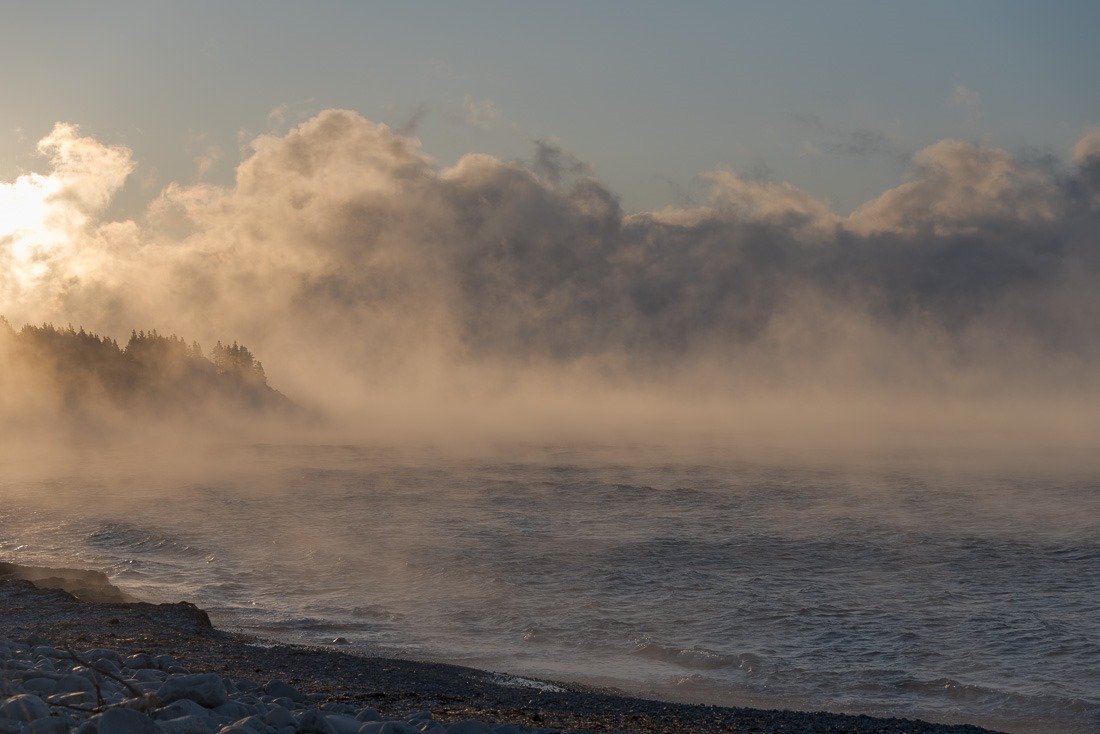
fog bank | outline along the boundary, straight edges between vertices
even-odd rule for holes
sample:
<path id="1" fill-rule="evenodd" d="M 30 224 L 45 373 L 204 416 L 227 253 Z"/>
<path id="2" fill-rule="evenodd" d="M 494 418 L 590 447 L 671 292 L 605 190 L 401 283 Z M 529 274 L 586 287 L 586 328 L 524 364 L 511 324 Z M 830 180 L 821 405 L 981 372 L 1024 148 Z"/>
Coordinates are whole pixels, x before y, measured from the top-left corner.
<path id="1" fill-rule="evenodd" d="M 104 212 L 135 167 L 130 151 L 83 136 L 75 125 L 59 124 L 39 145 L 49 169 L 0 184 L 0 311 L 12 323 L 73 323 L 122 339 L 134 328 L 153 328 L 211 345 L 217 339 L 240 339 L 262 359 L 271 383 L 295 401 L 333 416 L 332 432 L 371 437 L 506 436 L 629 436 L 664 431 L 800 434 L 813 441 L 851 441 L 963 428 L 989 436 L 1010 433 L 1052 443 L 1096 440 L 1096 370 L 1100 340 L 1100 132 L 1085 133 L 1067 161 L 1023 159 L 1011 152 L 947 139 L 914 154 L 909 180 L 840 218 L 825 203 L 788 184 L 746 181 L 730 170 L 703 173 L 710 194 L 694 205 L 626 215 L 614 193 L 556 145 L 538 142 L 529 161 L 506 161 L 475 153 L 442 168 L 411 138 L 345 110 L 327 110 L 287 134 L 254 139 L 232 187 L 177 183 L 161 191 L 138 220 L 111 221 Z"/>

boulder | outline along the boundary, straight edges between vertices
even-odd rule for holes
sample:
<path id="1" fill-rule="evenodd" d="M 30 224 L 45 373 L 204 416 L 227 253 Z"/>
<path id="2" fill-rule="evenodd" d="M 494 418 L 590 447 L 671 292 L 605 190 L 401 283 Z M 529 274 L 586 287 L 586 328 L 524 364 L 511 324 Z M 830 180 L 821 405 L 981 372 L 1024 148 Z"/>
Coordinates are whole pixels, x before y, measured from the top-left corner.
<path id="1" fill-rule="evenodd" d="M 207 708 L 215 708 L 227 702 L 228 696 L 223 680 L 219 675 L 212 673 L 183 675 L 167 679 L 158 689 L 156 695 L 159 701 L 163 703 L 169 703 L 182 699 L 192 700 Z"/>
<path id="2" fill-rule="evenodd" d="M 0 706 L 0 719 L 6 719 L 28 723 L 46 717 L 50 714 L 49 706 L 38 696 L 27 694 L 21 694 L 10 698 Z"/>
<path id="3" fill-rule="evenodd" d="M 287 698 L 296 703 L 300 703 L 304 701 L 304 697 L 297 689 L 281 680 L 275 679 L 267 683 L 264 688 L 264 692 L 268 695 L 278 698 Z"/>
<path id="4" fill-rule="evenodd" d="M 125 707 L 112 708 L 93 718 L 100 734 L 160 734 L 155 722 L 145 714 Z"/>
<path id="5" fill-rule="evenodd" d="M 329 722 L 326 716 L 321 712 L 315 709 L 310 709 L 304 713 L 298 723 L 298 731 L 302 734 L 337 734 L 336 730 Z"/>

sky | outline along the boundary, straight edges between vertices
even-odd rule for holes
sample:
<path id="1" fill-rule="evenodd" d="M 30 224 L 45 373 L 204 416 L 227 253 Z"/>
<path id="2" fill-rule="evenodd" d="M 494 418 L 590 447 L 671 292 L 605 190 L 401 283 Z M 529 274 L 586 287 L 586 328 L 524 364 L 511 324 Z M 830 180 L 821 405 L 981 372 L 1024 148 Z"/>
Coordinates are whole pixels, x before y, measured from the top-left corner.
<path id="1" fill-rule="evenodd" d="M 155 329 L 202 342 L 241 340 L 263 361 L 269 377 L 296 400 L 353 411 L 389 399 L 397 412 L 438 415 L 441 396 L 570 395 L 581 412 L 618 390 L 604 412 L 629 415 L 638 395 L 661 396 L 657 417 L 691 399 L 777 395 L 801 407 L 813 396 L 873 397 L 871 413 L 953 414 L 959 400 L 1021 400 L 1029 406 L 1073 405 L 1095 417 L 1100 342 L 1100 104 L 1094 78 L 1100 63 L 1100 5 L 1064 2 L 1053 11 L 1036 3 L 411 3 L 46 3 L 0 5 L 6 38 L 0 52 L 0 312 L 12 323 L 74 323 L 124 341 L 132 329 Z"/>
<path id="2" fill-rule="evenodd" d="M 651 210 L 701 197 L 697 175 L 721 167 L 745 177 L 793 183 L 845 214 L 907 176 L 907 156 L 939 139 L 954 138 L 1065 158 L 1082 132 L 1100 121 L 1100 96 L 1094 92 L 1100 53 L 1092 32 L 1100 23 L 1096 3 L 945 2 L 903 3 L 858 2 L 680 3 L 623 2 L 299 3 L 44 2 L 7 4 L 0 12 L 8 30 L 0 55 L 5 102 L 0 108 L 0 175 L 7 179 L 41 165 L 34 146 L 59 121 L 76 124 L 99 140 L 132 148 L 138 167 L 118 201 L 130 213 L 171 181 L 230 182 L 246 141 L 263 132 L 284 132 L 325 108 L 347 108 L 377 122 L 415 132 L 432 158 L 447 166 L 467 152 L 485 152 L 506 159 L 531 158 L 534 140 L 549 140 L 571 152 L 619 195 L 627 212 Z"/>

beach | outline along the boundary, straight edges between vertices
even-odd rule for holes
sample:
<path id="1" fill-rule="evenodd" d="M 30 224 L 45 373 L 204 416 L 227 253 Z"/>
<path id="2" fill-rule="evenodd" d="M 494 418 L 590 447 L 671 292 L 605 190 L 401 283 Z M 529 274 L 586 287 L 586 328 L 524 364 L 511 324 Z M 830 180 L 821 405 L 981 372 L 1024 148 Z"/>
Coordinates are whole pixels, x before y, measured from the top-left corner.
<path id="1" fill-rule="evenodd" d="M 337 646 L 313 647 L 287 645 L 216 629 L 202 610 L 185 602 L 169 604 L 83 601 L 60 588 L 40 588 L 14 572 L 0 578 L 0 638 L 26 649 L 73 651 L 107 650 L 117 652 L 120 659 L 143 653 L 151 657 L 168 655 L 177 662 L 176 674 L 215 673 L 226 681 L 284 682 L 302 694 L 302 707 L 347 714 L 371 708 L 384 718 L 419 724 L 420 730 L 445 729 L 457 722 L 482 722 L 488 731 L 647 732 L 788 732 L 892 734 L 976 734 L 990 730 L 968 725 L 943 725 L 910 720 L 816 712 L 779 711 L 671 703 L 634 698 L 611 691 L 565 683 L 539 681 L 453 665 L 348 654 Z M 65 572 L 48 575 L 44 583 L 64 587 Z M 88 577 L 83 578 L 84 594 L 94 597 Z M 14 695 L 10 684 L 4 696 Z"/>

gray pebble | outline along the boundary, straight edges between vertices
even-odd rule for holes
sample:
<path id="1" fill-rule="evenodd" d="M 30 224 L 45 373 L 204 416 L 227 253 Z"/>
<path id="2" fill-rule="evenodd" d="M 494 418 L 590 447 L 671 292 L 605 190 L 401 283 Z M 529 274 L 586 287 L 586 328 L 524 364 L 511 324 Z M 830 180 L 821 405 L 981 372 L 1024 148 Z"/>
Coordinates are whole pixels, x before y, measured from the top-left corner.
<path id="1" fill-rule="evenodd" d="M 173 656 L 165 654 L 155 656 L 154 661 L 157 667 L 163 670 L 167 670 L 167 668 L 180 664 Z"/>
<path id="2" fill-rule="evenodd" d="M 293 701 L 292 699 L 285 697 L 278 697 L 264 702 L 270 705 L 278 705 L 293 711 L 298 711 L 304 708 L 302 703 Z"/>
<path id="3" fill-rule="evenodd" d="M 96 689 L 94 683 L 85 676 L 78 674 L 69 674 L 57 681 L 55 692 L 61 694 L 83 692 L 94 694 Z"/>
<path id="4" fill-rule="evenodd" d="M 338 714 L 328 713 L 324 715 L 333 730 L 336 734 L 357 734 L 363 722 L 356 721 L 353 717 Z"/>
<path id="5" fill-rule="evenodd" d="M 304 698 L 298 690 L 283 681 L 278 679 L 275 679 L 268 682 L 264 687 L 264 692 L 272 696 L 279 698 L 287 698 L 296 703 L 302 702 Z"/>
<path id="6" fill-rule="evenodd" d="M 181 699 L 187 699 L 192 700 L 208 708 L 214 708 L 228 702 L 228 696 L 223 682 L 220 676 L 213 673 L 207 674 L 195 674 L 169 678 L 160 686 L 156 694 L 158 699 L 165 704 Z"/>
<path id="7" fill-rule="evenodd" d="M 273 706 L 267 713 L 264 718 L 267 723 L 277 729 L 288 727 L 297 727 L 297 722 L 293 715 L 286 708 L 279 706 Z"/>
<path id="8" fill-rule="evenodd" d="M 83 691 L 68 693 L 57 693 L 49 696 L 45 699 L 50 705 L 71 706 L 88 706 L 96 704 L 96 697 L 94 693 Z"/>
<path id="9" fill-rule="evenodd" d="M 162 734 L 210 734 L 217 731 L 218 727 L 209 716 L 201 716 L 191 715 L 167 720 L 158 720 L 157 725 Z"/>
<path id="10" fill-rule="evenodd" d="M 231 727 L 242 729 L 260 734 L 266 734 L 271 731 L 272 727 L 261 717 L 253 715 L 239 719 Z"/>
<path id="11" fill-rule="evenodd" d="M 359 734 L 420 734 L 419 730 L 407 723 L 402 721 L 379 721 L 364 723 L 359 730 Z"/>
<path id="12" fill-rule="evenodd" d="M 160 734 L 154 721 L 143 713 L 123 707 L 109 709 L 93 719 L 97 722 L 98 730 L 103 734 Z"/>
<path id="13" fill-rule="evenodd" d="M 92 668 L 98 671 L 115 675 L 119 675 L 121 672 L 121 668 L 118 663 L 113 660 L 106 658 L 102 658 L 92 662 Z"/>
<path id="14" fill-rule="evenodd" d="M 24 722 L 30 722 L 47 716 L 51 713 L 48 706 L 40 697 L 29 694 L 21 694 L 9 698 L 4 704 L 0 705 L 0 718 Z"/>
<path id="15" fill-rule="evenodd" d="M 32 650 L 32 654 L 40 657 L 59 658 L 69 659 L 69 654 L 66 652 L 50 646 L 37 646 Z"/>
<path id="16" fill-rule="evenodd" d="M 156 668 L 156 663 L 154 657 L 146 653 L 138 653 L 127 657 L 122 660 L 122 664 L 126 667 L 134 670 L 143 669 Z"/>
<path id="17" fill-rule="evenodd" d="M 56 692 L 58 682 L 50 678 L 38 677 L 25 679 L 22 684 L 24 689 L 28 692 L 40 695 L 47 695 Z"/>
<path id="18" fill-rule="evenodd" d="M 80 657 L 86 660 L 93 661 L 104 659 L 111 660 L 117 664 L 121 664 L 122 658 L 120 654 L 116 651 L 104 648 L 96 648 L 84 652 Z"/>
<path id="19" fill-rule="evenodd" d="M 450 724 L 446 730 L 447 734 L 496 734 L 488 724 L 475 720 L 466 720 Z"/>
<path id="20" fill-rule="evenodd" d="M 229 701 L 216 707 L 213 710 L 217 715 L 229 717 L 233 721 L 254 715 L 258 713 L 249 707 L 240 703 L 233 701 Z"/>
<path id="21" fill-rule="evenodd" d="M 357 721 L 366 722 L 380 721 L 384 719 L 375 708 L 367 707 L 359 711 L 355 717 Z"/>
<path id="22" fill-rule="evenodd" d="M 315 709 L 310 709 L 303 714 L 298 722 L 298 731 L 304 734 L 338 734 L 323 713 Z"/>
<path id="23" fill-rule="evenodd" d="M 54 716 L 50 716 L 38 719 L 26 725 L 20 730 L 20 734 L 69 734 L 72 729 L 73 722 L 66 717 Z"/>
<path id="24" fill-rule="evenodd" d="M 210 712 L 198 703 L 190 699 L 182 698 L 161 707 L 155 712 L 154 717 L 158 720 L 168 720 L 190 716 L 199 716 L 205 718 L 209 718 Z"/>

